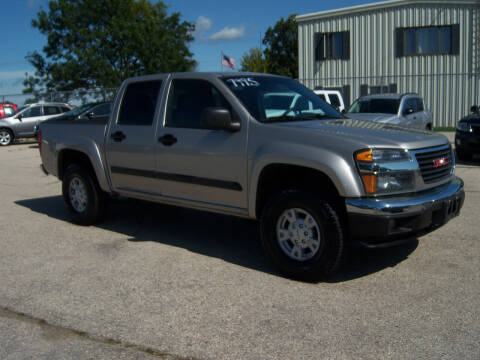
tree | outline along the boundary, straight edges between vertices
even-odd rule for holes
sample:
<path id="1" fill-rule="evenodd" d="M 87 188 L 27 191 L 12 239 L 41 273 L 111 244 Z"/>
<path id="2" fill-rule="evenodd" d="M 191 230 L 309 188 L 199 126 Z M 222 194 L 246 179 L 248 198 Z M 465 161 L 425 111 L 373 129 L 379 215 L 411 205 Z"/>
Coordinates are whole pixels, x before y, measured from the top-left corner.
<path id="1" fill-rule="evenodd" d="M 298 78 L 298 33 L 297 24 L 295 20 L 296 15 L 294 14 L 289 16 L 285 21 L 283 17 L 275 24 L 273 28 L 269 27 L 267 30 L 263 39 L 263 43 L 266 47 L 264 51 L 268 72 L 294 78 Z"/>
<path id="2" fill-rule="evenodd" d="M 186 71 L 192 69 L 196 64 L 187 45 L 193 40 L 194 24 L 180 21 L 180 13 L 167 14 L 166 5 L 161 1 L 154 4 L 146 0 L 49 0 L 48 11 L 41 10 L 32 21 L 32 26 L 47 36 L 47 44 L 43 49 L 44 56 L 36 52 L 30 53 L 25 57 L 36 69 L 34 76 L 27 76 L 24 82 L 24 93 L 32 93 L 36 94 L 40 91 L 69 91 L 81 88 L 116 88 L 126 78 L 139 75 L 177 71 Z"/>
<path id="3" fill-rule="evenodd" d="M 266 61 L 264 57 L 261 49 L 257 47 L 258 48 L 253 48 L 248 51 L 250 52 L 245 53 L 240 60 L 241 67 L 241 71 L 249 71 L 262 73 L 266 73 L 268 70 Z"/>

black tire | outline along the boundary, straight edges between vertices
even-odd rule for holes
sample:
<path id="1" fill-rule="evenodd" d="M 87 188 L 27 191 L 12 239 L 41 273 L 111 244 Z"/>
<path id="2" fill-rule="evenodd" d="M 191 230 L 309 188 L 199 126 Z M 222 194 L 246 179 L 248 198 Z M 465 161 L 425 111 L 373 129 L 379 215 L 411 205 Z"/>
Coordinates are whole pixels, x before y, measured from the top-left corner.
<path id="1" fill-rule="evenodd" d="M 338 270 L 343 261 L 345 250 L 344 234 L 340 219 L 332 202 L 323 199 L 316 194 L 293 190 L 283 192 L 272 198 L 264 208 L 261 221 L 261 237 L 263 247 L 273 263 L 283 273 L 289 277 L 304 281 L 319 281 Z M 302 211 L 312 216 L 318 227 L 318 245 L 315 251 L 303 248 L 295 253 L 295 245 L 293 238 L 282 242 L 281 246 L 277 235 L 277 231 L 290 233 L 287 237 L 293 234 L 288 230 L 282 229 L 283 220 L 289 209 L 294 209 L 295 214 L 302 216 Z M 297 232 L 297 237 L 295 241 L 299 241 L 298 236 L 303 237 L 303 229 Z M 301 260 L 293 258 L 294 254 L 298 257 L 304 256 L 307 258 Z M 294 249 L 288 256 L 288 249 L 292 244 Z M 310 237 L 305 233 L 307 238 L 315 238 L 316 229 Z M 307 242 L 310 240 L 301 239 L 300 242 Z M 306 243 L 301 244 L 297 246 L 307 246 Z M 300 225 L 304 220 L 298 219 Z"/>
<path id="2" fill-rule="evenodd" d="M 0 146 L 7 146 L 13 143 L 14 137 L 12 131 L 8 129 L 4 128 L 0 129 Z"/>
<path id="3" fill-rule="evenodd" d="M 76 164 L 71 164 L 66 168 L 63 178 L 62 188 L 63 198 L 65 202 L 72 220 L 74 223 L 82 225 L 91 225 L 98 222 L 104 215 L 106 202 L 105 195 L 99 186 L 93 174 L 83 167 Z"/>
<path id="4" fill-rule="evenodd" d="M 473 156 L 473 154 L 467 151 L 463 150 L 459 147 L 458 147 L 454 150 L 456 150 L 457 158 L 462 161 L 468 161 L 472 160 Z"/>

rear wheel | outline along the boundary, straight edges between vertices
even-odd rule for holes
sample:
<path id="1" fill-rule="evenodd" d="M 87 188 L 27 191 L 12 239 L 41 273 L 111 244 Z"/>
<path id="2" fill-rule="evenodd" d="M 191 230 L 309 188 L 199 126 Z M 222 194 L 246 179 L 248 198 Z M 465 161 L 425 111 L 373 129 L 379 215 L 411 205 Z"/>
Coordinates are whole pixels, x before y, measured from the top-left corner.
<path id="1" fill-rule="evenodd" d="M 264 209 L 261 223 L 262 243 L 267 254 L 275 265 L 286 275 L 296 279 L 308 281 L 317 281 L 335 272 L 341 265 L 345 251 L 344 236 L 339 217 L 332 203 L 323 199 L 315 194 L 294 190 L 285 191 L 271 199 Z"/>
<path id="2" fill-rule="evenodd" d="M 90 225 L 96 223 L 103 217 L 105 208 L 105 196 L 94 177 L 89 171 L 78 165 L 72 164 L 66 168 L 63 178 L 62 189 L 63 197 L 68 209 L 73 222 L 82 225 Z"/>
<path id="3" fill-rule="evenodd" d="M 0 129 L 0 146 L 6 146 L 11 144 L 13 140 L 13 133 L 8 129 Z"/>

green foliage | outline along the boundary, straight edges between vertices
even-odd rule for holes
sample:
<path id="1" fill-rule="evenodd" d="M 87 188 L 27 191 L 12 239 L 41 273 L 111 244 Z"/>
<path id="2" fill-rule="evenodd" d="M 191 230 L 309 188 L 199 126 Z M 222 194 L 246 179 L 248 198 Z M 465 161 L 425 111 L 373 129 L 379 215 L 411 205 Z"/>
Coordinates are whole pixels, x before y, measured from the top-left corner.
<path id="1" fill-rule="evenodd" d="M 244 54 L 240 60 L 241 67 L 241 71 L 247 71 L 263 73 L 267 73 L 267 64 L 265 58 L 263 57 L 262 50 L 258 48 L 253 48 L 249 50 L 249 52 Z"/>
<path id="2" fill-rule="evenodd" d="M 41 10 L 32 22 L 32 26 L 47 36 L 47 44 L 43 49 L 44 56 L 36 52 L 30 53 L 25 57 L 36 69 L 35 76 L 26 77 L 24 93 L 37 93 L 41 91 L 67 91 L 83 88 L 115 88 L 126 78 L 139 75 L 177 71 L 187 71 L 193 69 L 196 64 L 188 47 L 193 38 L 191 34 L 195 25 L 180 20 L 180 13 L 167 14 L 166 5 L 161 1 L 153 3 L 146 0 L 49 0 L 48 11 Z"/>
<path id="3" fill-rule="evenodd" d="M 273 28 L 269 27 L 267 30 L 263 39 L 263 43 L 266 47 L 264 51 L 265 59 L 267 63 L 267 69 L 269 73 L 277 74 L 287 76 L 293 78 L 298 78 L 298 31 L 297 24 L 295 20 L 296 15 L 292 14 L 285 21 L 283 17 L 277 22 Z"/>

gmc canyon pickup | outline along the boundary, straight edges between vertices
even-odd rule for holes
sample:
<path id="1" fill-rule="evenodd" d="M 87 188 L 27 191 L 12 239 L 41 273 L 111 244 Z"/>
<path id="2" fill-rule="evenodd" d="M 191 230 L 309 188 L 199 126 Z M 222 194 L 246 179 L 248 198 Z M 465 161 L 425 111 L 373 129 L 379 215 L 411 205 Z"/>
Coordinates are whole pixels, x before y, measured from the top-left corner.
<path id="1" fill-rule="evenodd" d="M 431 132 L 407 129 L 385 124 L 345 118 L 308 89 L 294 80 L 278 76 L 252 73 L 172 73 L 131 78 L 124 81 L 117 93 L 110 117 L 98 120 L 58 118 L 41 123 L 38 135 L 43 170 L 61 179 L 64 201 L 74 222 L 85 226 L 101 220 L 108 195 L 118 195 L 260 220 L 261 241 L 272 262 L 287 276 L 314 282 L 336 271 L 342 262 L 347 244 L 356 243 L 371 247 L 388 246 L 439 227 L 458 215 L 464 200 L 463 181 L 454 175 L 455 165 L 452 149 L 445 136 Z"/>

